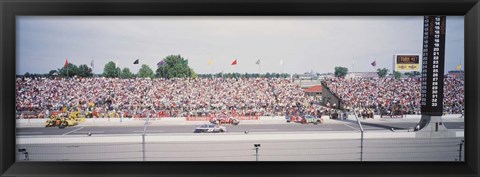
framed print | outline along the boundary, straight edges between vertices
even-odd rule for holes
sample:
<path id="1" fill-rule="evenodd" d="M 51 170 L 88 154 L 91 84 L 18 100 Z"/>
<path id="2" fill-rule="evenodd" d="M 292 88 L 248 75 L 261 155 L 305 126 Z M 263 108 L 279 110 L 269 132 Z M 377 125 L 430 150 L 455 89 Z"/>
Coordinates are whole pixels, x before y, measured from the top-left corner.
<path id="1" fill-rule="evenodd" d="M 201 176 L 324 175 L 357 176 L 370 175 L 393 176 L 420 176 L 431 175 L 478 176 L 478 113 L 477 107 L 478 53 L 478 1 L 407 2 L 255 1 L 238 2 L 202 1 L 97 1 L 3 1 L 2 6 L 2 74 L 1 165 L 2 176 L 95 175 L 102 176 Z"/>

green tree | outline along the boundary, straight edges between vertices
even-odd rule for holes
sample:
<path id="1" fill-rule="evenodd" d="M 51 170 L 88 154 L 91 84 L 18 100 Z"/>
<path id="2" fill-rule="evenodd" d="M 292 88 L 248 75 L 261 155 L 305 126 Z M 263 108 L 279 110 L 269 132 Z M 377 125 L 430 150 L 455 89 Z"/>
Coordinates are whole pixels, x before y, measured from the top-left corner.
<path id="1" fill-rule="evenodd" d="M 58 72 L 57 70 L 50 70 L 48 74 L 49 77 L 51 77 L 59 73 Z"/>
<path id="2" fill-rule="evenodd" d="M 79 70 L 77 66 L 71 63 L 68 63 L 67 67 L 63 67 L 58 69 L 58 72 L 60 76 L 67 77 L 72 77 L 76 75 L 78 75 L 78 70 Z"/>
<path id="3" fill-rule="evenodd" d="M 134 76 L 133 72 L 132 74 L 131 71 L 128 69 L 130 68 L 124 68 L 122 71 L 121 77 L 124 78 L 133 78 Z"/>
<path id="4" fill-rule="evenodd" d="M 396 71 L 395 70 L 394 75 L 395 79 L 399 79 L 400 78 L 402 74 L 400 72 Z"/>
<path id="5" fill-rule="evenodd" d="M 93 76 L 92 71 L 92 69 L 87 66 L 88 65 L 83 64 L 79 66 L 78 71 L 78 76 L 83 77 L 89 77 Z"/>
<path id="6" fill-rule="evenodd" d="M 190 76 L 193 78 L 197 78 L 198 76 L 198 75 L 191 67 L 190 70 Z"/>
<path id="7" fill-rule="evenodd" d="M 154 76 L 153 70 L 147 65 L 145 64 L 143 64 L 139 70 L 138 73 L 138 77 L 146 78 L 148 77 L 150 78 Z"/>
<path id="8" fill-rule="evenodd" d="M 335 71 L 334 73 L 335 77 L 345 77 L 348 73 L 348 68 L 344 67 L 335 67 Z"/>
<path id="9" fill-rule="evenodd" d="M 117 77 L 121 77 L 122 73 L 122 69 L 119 67 L 116 68 Z"/>
<path id="10" fill-rule="evenodd" d="M 120 72 L 119 73 L 120 68 L 116 67 L 116 64 L 112 61 L 110 61 L 106 64 L 105 64 L 103 72 L 103 76 L 106 77 L 118 77 Z"/>
<path id="11" fill-rule="evenodd" d="M 196 77 L 196 74 L 194 70 L 188 66 L 188 59 L 185 59 L 179 55 L 169 55 L 163 59 L 163 65 L 159 66 L 156 71 L 156 76 L 158 77 L 167 78 L 171 78 L 184 77 L 182 78 L 189 77 Z"/>
<path id="12" fill-rule="evenodd" d="M 413 76 L 411 77 L 416 76 L 422 75 L 421 74 L 421 73 L 417 71 L 412 71 L 414 72 L 409 72 L 405 73 L 405 75 L 409 76 Z"/>
<path id="13" fill-rule="evenodd" d="M 377 72 L 378 76 L 382 78 L 386 76 L 388 72 L 388 69 L 384 68 L 380 69 L 381 68 L 377 69 Z"/>

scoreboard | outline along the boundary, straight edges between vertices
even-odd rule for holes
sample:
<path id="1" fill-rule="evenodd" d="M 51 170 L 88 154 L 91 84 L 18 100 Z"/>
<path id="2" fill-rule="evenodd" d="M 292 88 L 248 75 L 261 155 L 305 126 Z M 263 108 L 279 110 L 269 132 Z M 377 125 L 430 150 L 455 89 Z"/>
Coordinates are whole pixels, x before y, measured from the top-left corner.
<path id="1" fill-rule="evenodd" d="M 420 62 L 419 64 L 420 59 L 420 55 L 402 54 L 399 54 L 395 55 L 395 71 L 419 71 L 420 67 Z"/>
<path id="2" fill-rule="evenodd" d="M 441 116 L 443 112 L 443 108 L 444 70 L 445 43 L 446 27 L 446 16 L 424 16 L 424 23 L 423 45 L 422 64 L 421 96 L 421 109 L 422 115 L 437 116 Z"/>

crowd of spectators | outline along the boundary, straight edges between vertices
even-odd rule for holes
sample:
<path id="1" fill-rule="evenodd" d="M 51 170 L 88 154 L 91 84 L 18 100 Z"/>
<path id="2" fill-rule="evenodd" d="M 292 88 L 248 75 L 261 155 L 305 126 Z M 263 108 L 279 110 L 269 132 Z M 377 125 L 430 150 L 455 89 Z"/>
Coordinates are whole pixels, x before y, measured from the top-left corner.
<path id="1" fill-rule="evenodd" d="M 141 115 L 141 117 L 166 116 L 176 117 L 181 116 L 205 116 L 220 113 L 229 113 L 241 116 L 276 116 L 290 114 L 300 111 L 314 115 L 329 114 L 336 111 L 321 105 L 314 97 L 307 96 L 298 84 L 294 83 L 291 79 L 281 78 L 194 78 L 152 79 L 137 78 L 131 79 L 107 78 L 100 77 L 94 78 L 24 78 L 18 77 L 16 81 L 16 112 L 26 111 L 37 112 L 69 110 L 87 111 L 92 112 L 96 116 L 113 112 L 120 114 L 125 117 L 131 117 L 135 115 Z M 387 112 L 400 112 L 404 114 L 420 114 L 420 79 L 413 77 L 399 79 L 387 78 L 330 78 L 325 80 L 326 85 L 342 100 L 345 109 L 350 110 L 354 107 L 362 109 L 368 116 L 372 110 L 377 114 Z M 464 106 L 464 87 L 463 78 L 447 77 L 444 82 L 444 112 L 449 113 L 462 113 Z"/>
<path id="2" fill-rule="evenodd" d="M 348 109 L 357 108 L 365 110 L 373 110 L 377 114 L 383 114 L 387 113 L 398 114 L 419 114 L 421 107 L 420 103 L 421 93 L 421 78 L 417 77 L 412 77 L 395 79 L 390 77 L 384 78 L 332 78 L 326 79 L 325 84 L 344 102 L 344 108 Z M 462 77 L 444 77 L 444 113 L 457 114 L 462 113 L 464 106 L 464 82 Z"/>
<path id="3" fill-rule="evenodd" d="M 153 114 L 171 116 L 195 116 L 223 112 L 233 112 L 239 115 L 262 115 L 266 116 L 283 115 L 290 108 L 296 105 L 310 105 L 314 99 L 306 96 L 300 86 L 289 79 L 279 78 L 268 79 L 264 78 L 234 78 L 230 79 L 216 78 L 186 78 L 164 79 L 144 79 L 140 78 L 130 79 L 106 78 L 57 78 L 53 79 L 47 78 L 16 78 L 16 111 L 39 111 L 48 110 L 52 111 L 65 109 L 70 110 L 74 109 L 84 111 L 103 113 L 114 111 L 120 112 L 126 115 L 147 114 Z"/>

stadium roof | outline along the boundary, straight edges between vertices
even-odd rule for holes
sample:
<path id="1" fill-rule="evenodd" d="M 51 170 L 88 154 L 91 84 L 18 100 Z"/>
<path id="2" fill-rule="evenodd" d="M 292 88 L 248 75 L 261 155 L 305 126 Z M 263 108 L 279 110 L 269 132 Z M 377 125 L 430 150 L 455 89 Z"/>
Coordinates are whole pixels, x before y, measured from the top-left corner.
<path id="1" fill-rule="evenodd" d="M 322 92 L 322 86 L 320 85 L 317 85 L 310 87 L 306 89 L 303 90 L 306 92 L 313 93 L 311 92 L 315 93 L 318 92 Z"/>

